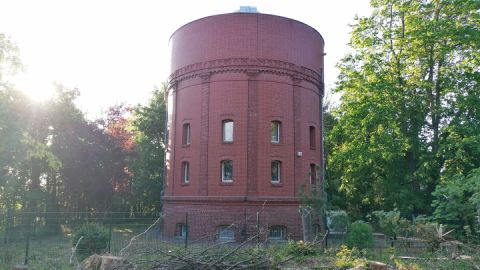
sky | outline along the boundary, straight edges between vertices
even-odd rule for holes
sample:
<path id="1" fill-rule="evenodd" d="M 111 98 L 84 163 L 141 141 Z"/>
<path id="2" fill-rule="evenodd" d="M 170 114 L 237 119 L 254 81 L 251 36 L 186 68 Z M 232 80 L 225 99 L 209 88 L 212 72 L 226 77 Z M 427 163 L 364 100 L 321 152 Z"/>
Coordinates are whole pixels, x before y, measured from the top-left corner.
<path id="1" fill-rule="evenodd" d="M 78 88 L 81 94 L 76 103 L 91 118 L 97 117 L 110 106 L 121 103 L 131 104 L 146 103 L 155 87 L 166 81 L 170 73 L 170 61 L 169 38 L 176 29 L 189 22 L 206 16 L 234 12 L 241 6 L 255 6 L 260 13 L 272 14 L 291 18 L 304 22 L 319 31 L 325 40 L 325 80 L 327 92 L 333 87 L 338 73 L 335 64 L 347 53 L 350 34 L 349 24 L 353 24 L 355 15 L 366 16 L 370 14 L 369 0 L 237 0 L 213 0 L 195 1 L 178 0 L 172 1 L 146 0 L 0 0 L 0 31 L 8 36 L 19 48 L 24 70 L 12 79 L 15 86 L 37 100 L 48 99 L 54 91 L 54 83 L 61 84 L 68 88 Z"/>

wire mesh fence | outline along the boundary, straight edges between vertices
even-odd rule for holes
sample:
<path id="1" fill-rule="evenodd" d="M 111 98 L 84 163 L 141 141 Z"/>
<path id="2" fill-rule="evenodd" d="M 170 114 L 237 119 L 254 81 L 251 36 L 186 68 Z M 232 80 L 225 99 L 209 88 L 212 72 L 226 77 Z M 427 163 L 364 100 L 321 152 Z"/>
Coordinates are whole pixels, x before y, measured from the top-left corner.
<path id="1" fill-rule="evenodd" d="M 258 248 L 267 248 L 284 243 L 290 239 L 299 240 L 302 236 L 302 223 L 299 215 L 286 216 L 279 219 L 272 213 L 260 211 L 203 211 L 169 212 L 163 213 L 153 212 L 36 212 L 0 211 L 0 269 L 11 269 L 15 265 L 28 265 L 30 269 L 76 269 L 80 262 L 92 253 L 103 254 L 110 254 L 121 258 L 128 262 L 115 269 L 160 269 L 172 267 L 192 267 L 200 269 L 214 267 L 235 269 L 235 266 L 256 268 L 260 269 L 269 263 L 264 253 L 255 253 Z M 427 245 L 423 239 L 390 239 L 383 234 L 377 233 L 374 237 L 374 249 L 378 250 L 393 247 L 407 254 L 417 253 L 426 249 Z M 330 248 L 339 247 L 345 240 L 345 233 L 330 233 L 323 236 L 314 223 L 313 232 L 317 237 L 315 241 L 320 242 Z M 91 224 L 101 228 L 101 232 L 90 233 L 77 233 Z"/>
<path id="2" fill-rule="evenodd" d="M 150 227 L 159 218 L 161 213 L 127 212 L 28 212 L 5 211 L 0 213 L 0 269 L 9 269 L 17 264 L 29 265 L 31 269 L 73 269 L 72 265 L 78 262 L 78 254 L 82 250 L 71 250 L 76 246 L 73 242 L 74 234 L 84 224 L 98 224 L 103 230 L 101 249 L 97 252 L 116 254 L 127 245 L 132 237 L 150 228 L 148 239 L 157 239 L 160 232 L 160 227 Z"/>
<path id="3" fill-rule="evenodd" d="M 262 247 L 301 237 L 300 218 L 296 216 L 285 218 L 281 224 L 277 224 L 271 214 L 261 211 L 244 212 L 226 211 L 199 211 L 159 213 L 113 212 L 33 212 L 5 211 L 0 213 L 0 269 L 10 269 L 15 265 L 28 265 L 30 269 L 74 269 L 85 258 L 84 254 L 88 253 L 109 254 L 127 259 L 129 264 L 141 269 L 146 266 L 159 265 L 172 261 L 172 251 L 185 250 L 184 258 L 190 259 L 193 263 L 207 263 L 197 261 L 196 254 L 202 254 L 202 258 L 219 258 L 233 250 L 236 258 L 253 247 Z M 92 238 L 78 231 L 91 229 L 82 228 L 89 224 L 95 224 L 103 230 L 103 235 L 95 231 Z M 233 257 L 228 256 L 216 263 L 221 264 Z M 91 245 L 98 245 L 97 250 Z M 260 263 L 265 261 L 259 258 Z M 83 249 L 89 249 L 85 253 Z"/>

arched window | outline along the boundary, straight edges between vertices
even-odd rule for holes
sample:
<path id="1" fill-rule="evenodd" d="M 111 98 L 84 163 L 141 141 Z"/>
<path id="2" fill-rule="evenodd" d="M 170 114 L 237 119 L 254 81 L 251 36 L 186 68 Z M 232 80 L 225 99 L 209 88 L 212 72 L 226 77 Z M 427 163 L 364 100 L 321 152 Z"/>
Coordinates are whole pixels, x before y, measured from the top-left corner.
<path id="1" fill-rule="evenodd" d="M 314 126 L 310 126 L 309 129 L 310 144 L 310 148 L 313 149 L 317 148 L 316 147 L 316 131 Z"/>
<path id="2" fill-rule="evenodd" d="M 231 160 L 222 160 L 221 165 L 221 176 L 222 182 L 232 182 L 233 180 L 233 161 Z"/>
<path id="3" fill-rule="evenodd" d="M 183 162 L 182 163 L 182 179 L 184 183 L 189 183 L 190 179 L 190 177 L 189 162 L 185 161 Z"/>
<path id="4" fill-rule="evenodd" d="M 275 160 L 271 162 L 271 182 L 274 183 L 280 183 L 281 179 L 281 161 Z"/>
<path id="5" fill-rule="evenodd" d="M 234 121 L 232 120 L 223 120 L 222 123 L 222 138 L 223 142 L 233 142 L 234 138 Z"/>
<path id="6" fill-rule="evenodd" d="M 272 121 L 271 124 L 271 142 L 274 143 L 280 143 L 281 129 L 281 122 L 279 121 Z"/>
<path id="7" fill-rule="evenodd" d="M 312 164 L 314 163 L 310 164 L 310 173 L 309 171 L 310 177 L 310 184 L 311 184 L 315 185 L 317 182 L 317 171 L 316 164 Z"/>
<path id="8" fill-rule="evenodd" d="M 286 233 L 287 231 L 285 226 L 278 225 L 274 225 L 269 228 L 269 239 L 272 240 L 286 240 Z"/>
<path id="9" fill-rule="evenodd" d="M 185 123 L 184 125 L 183 123 L 183 140 L 182 138 L 183 145 L 189 145 L 191 142 L 191 132 L 190 125 L 189 123 Z"/>

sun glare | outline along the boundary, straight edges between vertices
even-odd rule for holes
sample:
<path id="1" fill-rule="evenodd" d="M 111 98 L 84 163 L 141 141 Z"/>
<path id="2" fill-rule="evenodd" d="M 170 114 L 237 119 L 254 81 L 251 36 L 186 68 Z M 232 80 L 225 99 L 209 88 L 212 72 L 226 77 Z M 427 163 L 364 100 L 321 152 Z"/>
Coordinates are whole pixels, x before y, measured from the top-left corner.
<path id="1" fill-rule="evenodd" d="M 30 76 L 19 74 L 14 80 L 15 88 L 19 90 L 35 101 L 44 101 L 49 99 L 53 97 L 54 91 L 54 87 L 53 83 L 46 82 L 40 78 L 33 78 Z"/>

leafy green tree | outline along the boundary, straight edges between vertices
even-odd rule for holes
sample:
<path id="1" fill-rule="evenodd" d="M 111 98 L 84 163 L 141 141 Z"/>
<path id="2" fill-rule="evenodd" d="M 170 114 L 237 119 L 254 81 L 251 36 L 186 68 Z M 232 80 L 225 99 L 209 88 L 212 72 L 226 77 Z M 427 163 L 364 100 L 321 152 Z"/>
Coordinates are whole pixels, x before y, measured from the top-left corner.
<path id="1" fill-rule="evenodd" d="M 132 182 L 134 198 L 134 205 L 135 211 L 159 211 L 161 207 L 160 199 L 163 188 L 164 175 L 164 171 L 166 127 L 166 101 L 165 97 L 168 85 L 164 84 L 161 89 L 155 89 L 149 104 L 145 106 L 139 105 L 134 109 L 132 125 L 134 134 L 134 139 L 137 155 L 137 159 L 132 162 L 133 182 Z"/>
<path id="2" fill-rule="evenodd" d="M 373 9 L 372 16 L 357 19 L 353 25 L 351 43 L 353 51 L 338 64 L 341 71 L 335 91 L 343 94 L 341 106 L 333 112 L 337 122 L 327 138 L 331 147 L 328 163 L 331 189 L 338 190 L 349 212 L 358 217 L 379 209 L 390 210 L 397 208 L 400 212 L 409 214 L 430 213 L 431 194 L 439 182 L 445 165 L 459 163 L 456 167 L 466 166 L 466 170 L 473 168 L 477 161 L 476 156 L 469 152 L 468 159 L 455 158 L 447 149 L 476 149 L 477 141 L 473 132 L 479 119 L 475 114 L 480 106 L 477 99 L 480 94 L 478 65 L 480 57 L 480 2 L 467 0 L 375 0 L 371 2 Z M 462 140 L 456 140 L 455 132 L 460 132 Z M 461 142 L 455 146 L 451 145 L 453 141 Z"/>
<path id="3" fill-rule="evenodd" d="M 479 242 L 480 241 L 480 168 L 473 170 L 466 176 L 459 174 L 446 180 L 439 184 L 433 194 L 435 197 L 433 204 L 435 210 L 433 214 L 436 221 L 447 225 L 451 228 L 455 229 L 457 235 L 471 236 Z"/>

